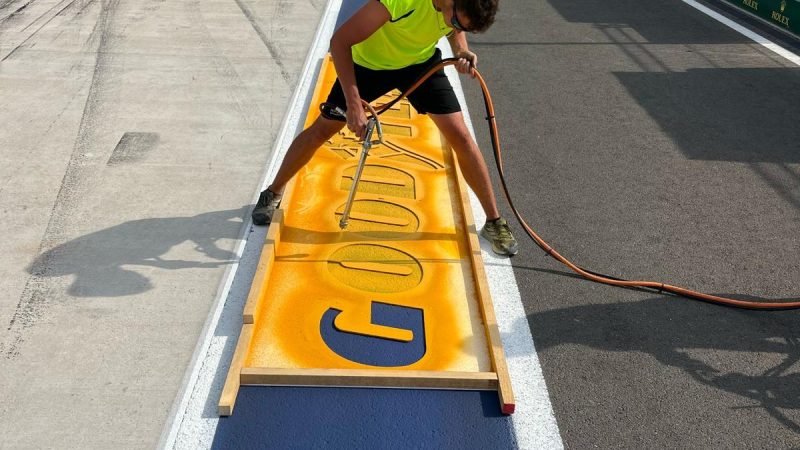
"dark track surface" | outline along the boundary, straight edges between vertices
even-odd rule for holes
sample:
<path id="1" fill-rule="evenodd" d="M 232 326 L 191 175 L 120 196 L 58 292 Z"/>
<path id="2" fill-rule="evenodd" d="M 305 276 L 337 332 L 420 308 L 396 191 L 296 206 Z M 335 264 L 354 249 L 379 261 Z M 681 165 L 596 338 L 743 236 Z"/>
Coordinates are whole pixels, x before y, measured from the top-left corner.
<path id="1" fill-rule="evenodd" d="M 479 54 L 479 67 L 493 93 L 508 177 L 519 208 L 541 236 L 568 258 L 589 269 L 627 278 L 657 280 L 716 294 L 773 299 L 800 298 L 800 68 L 682 2 L 674 1 L 503 0 L 496 25 L 486 34 L 471 37 L 471 48 Z M 545 256 L 531 241 L 525 240 L 513 262 L 528 319 L 538 351 L 564 443 L 568 448 L 609 447 L 640 448 L 797 448 L 800 443 L 800 311 L 766 313 L 731 309 L 681 298 L 604 286 L 577 279 L 563 266 Z M 463 80 L 479 143 L 489 161 L 491 152 L 478 84 Z"/>

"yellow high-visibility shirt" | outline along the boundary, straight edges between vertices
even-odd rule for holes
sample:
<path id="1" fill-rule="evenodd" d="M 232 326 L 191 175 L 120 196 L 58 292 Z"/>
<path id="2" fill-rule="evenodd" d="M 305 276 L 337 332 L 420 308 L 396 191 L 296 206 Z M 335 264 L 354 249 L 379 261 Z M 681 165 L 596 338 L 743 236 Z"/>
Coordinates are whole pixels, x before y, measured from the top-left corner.
<path id="1" fill-rule="evenodd" d="M 453 30 L 445 22 L 443 14 L 435 9 L 431 0 L 367 0 L 371 1 L 380 1 L 389 11 L 392 18 L 368 38 L 352 47 L 352 56 L 356 64 L 375 70 L 397 69 L 424 62 L 431 57 L 440 38 L 449 34 Z"/>

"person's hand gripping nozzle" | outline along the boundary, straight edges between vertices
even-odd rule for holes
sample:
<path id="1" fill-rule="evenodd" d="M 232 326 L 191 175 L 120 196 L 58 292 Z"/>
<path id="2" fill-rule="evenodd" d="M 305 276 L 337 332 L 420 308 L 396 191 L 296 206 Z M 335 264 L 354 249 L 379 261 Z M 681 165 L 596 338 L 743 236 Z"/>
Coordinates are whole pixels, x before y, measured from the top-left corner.
<path id="1" fill-rule="evenodd" d="M 373 145 L 379 144 L 383 144 L 383 138 L 381 125 L 375 113 L 367 121 L 365 138 L 362 146 L 362 150 L 357 168 L 353 177 L 353 181 L 350 189 L 348 197 L 339 225 L 342 230 L 346 229 L 348 225 L 348 221 L 358 184 L 362 174 L 369 151 Z M 377 129 L 378 139 L 373 142 L 372 136 L 375 129 Z"/>

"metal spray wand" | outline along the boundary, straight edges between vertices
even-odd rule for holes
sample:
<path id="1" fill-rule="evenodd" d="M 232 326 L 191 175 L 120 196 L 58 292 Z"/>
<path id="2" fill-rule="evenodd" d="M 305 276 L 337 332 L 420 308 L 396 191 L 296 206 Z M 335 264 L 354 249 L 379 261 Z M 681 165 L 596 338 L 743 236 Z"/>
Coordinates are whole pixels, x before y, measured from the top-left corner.
<path id="1" fill-rule="evenodd" d="M 348 221 L 360 178 L 362 174 L 369 151 L 373 145 L 379 144 L 383 144 L 383 138 L 381 125 L 377 114 L 370 104 L 366 104 L 373 116 L 369 118 L 366 127 L 366 135 L 362 146 L 362 150 L 357 168 L 353 177 L 353 181 L 349 193 L 348 197 L 339 225 L 342 230 L 346 229 L 348 225 Z M 378 139 L 373 142 L 372 135 L 375 129 L 377 129 Z"/>

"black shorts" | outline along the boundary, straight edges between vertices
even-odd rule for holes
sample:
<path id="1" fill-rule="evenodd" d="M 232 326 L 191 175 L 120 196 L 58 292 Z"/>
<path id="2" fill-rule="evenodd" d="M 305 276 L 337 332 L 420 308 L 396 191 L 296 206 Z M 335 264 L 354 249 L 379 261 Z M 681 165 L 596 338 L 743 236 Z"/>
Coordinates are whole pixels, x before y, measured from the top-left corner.
<path id="1" fill-rule="evenodd" d="M 356 82 L 361 99 L 371 102 L 392 90 L 397 89 L 403 92 L 429 70 L 433 65 L 441 60 L 441 51 L 437 48 L 433 56 L 425 62 L 393 70 L 372 70 L 354 63 Z M 418 113 L 446 114 L 461 111 L 460 105 L 451 85 L 443 70 L 439 70 L 432 75 L 407 97 Z M 346 101 L 339 80 L 337 79 L 322 109 L 322 115 L 327 118 L 333 120 L 345 121 L 345 118 L 329 111 L 335 107 L 339 107 L 342 111 L 346 111 Z"/>

